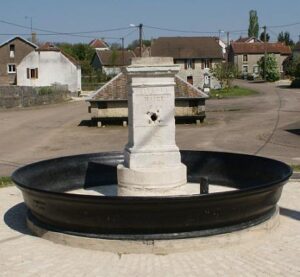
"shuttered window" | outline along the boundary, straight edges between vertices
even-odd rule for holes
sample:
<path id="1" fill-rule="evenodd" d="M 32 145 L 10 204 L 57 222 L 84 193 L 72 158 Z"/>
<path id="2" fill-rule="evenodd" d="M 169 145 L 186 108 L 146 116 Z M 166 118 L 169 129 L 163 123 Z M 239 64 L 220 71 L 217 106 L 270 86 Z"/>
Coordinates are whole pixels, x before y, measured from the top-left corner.
<path id="1" fill-rule="evenodd" d="M 38 77 L 38 68 L 27 68 L 27 79 L 37 79 Z"/>

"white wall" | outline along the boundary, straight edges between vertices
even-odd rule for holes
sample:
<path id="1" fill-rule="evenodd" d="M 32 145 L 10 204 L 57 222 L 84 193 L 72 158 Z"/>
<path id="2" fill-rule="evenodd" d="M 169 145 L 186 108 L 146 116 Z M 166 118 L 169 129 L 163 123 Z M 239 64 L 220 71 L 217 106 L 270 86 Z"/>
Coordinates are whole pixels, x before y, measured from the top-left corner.
<path id="1" fill-rule="evenodd" d="M 56 51 L 33 51 L 26 56 L 17 67 L 17 85 L 22 86 L 49 86 L 55 83 L 63 84 L 68 85 L 68 89 L 73 92 L 81 91 L 81 71 L 80 66 L 77 66 L 74 64 L 66 57 L 60 52 Z M 38 68 L 38 79 L 27 79 L 27 68 Z"/>

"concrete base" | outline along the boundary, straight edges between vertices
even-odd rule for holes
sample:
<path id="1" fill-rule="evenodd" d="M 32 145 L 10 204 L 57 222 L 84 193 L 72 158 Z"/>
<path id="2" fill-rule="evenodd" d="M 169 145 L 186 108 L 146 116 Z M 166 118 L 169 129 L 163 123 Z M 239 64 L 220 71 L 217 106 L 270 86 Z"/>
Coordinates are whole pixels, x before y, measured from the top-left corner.
<path id="1" fill-rule="evenodd" d="M 180 195 L 184 194 L 187 181 L 187 170 L 185 164 L 179 164 L 173 167 L 157 168 L 140 168 L 130 169 L 121 164 L 117 167 L 118 185 L 118 196 L 157 196 L 176 195 Z"/>
<path id="2" fill-rule="evenodd" d="M 266 221 L 246 229 L 234 232 L 211 236 L 183 239 L 161 240 L 118 240 L 94 238 L 78 236 L 47 230 L 37 225 L 27 218 L 27 224 L 29 228 L 35 235 L 51 241 L 55 243 L 81 248 L 123 254 L 135 253 L 138 254 L 144 253 L 161 254 L 167 254 L 179 252 L 183 252 L 200 251 L 210 249 L 216 249 L 235 246 L 241 244 L 247 244 L 252 245 L 254 241 L 263 240 L 265 236 L 271 233 L 279 224 L 280 217 L 279 214 L 279 209 L 277 208 L 276 212 Z"/>

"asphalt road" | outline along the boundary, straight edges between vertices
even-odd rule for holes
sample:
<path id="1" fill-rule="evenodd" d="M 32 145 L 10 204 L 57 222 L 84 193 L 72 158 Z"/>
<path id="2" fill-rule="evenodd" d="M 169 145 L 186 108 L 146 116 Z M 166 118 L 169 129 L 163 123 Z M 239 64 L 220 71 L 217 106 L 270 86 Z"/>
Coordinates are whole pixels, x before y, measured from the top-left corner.
<path id="1" fill-rule="evenodd" d="M 177 125 L 176 138 L 178 146 L 182 149 L 210 150 L 248 153 L 275 158 L 291 164 L 300 164 L 300 136 L 287 131 L 289 129 L 300 129 L 300 89 L 294 90 L 280 87 L 276 84 L 260 83 L 250 83 L 243 81 L 237 81 L 237 84 L 250 87 L 258 91 L 257 95 L 245 97 L 207 101 L 207 118 L 204 124 L 200 126 L 194 125 Z M 59 156 L 102 151 L 121 150 L 127 141 L 127 128 L 119 126 L 108 126 L 103 128 L 80 126 L 81 121 L 90 119 L 87 109 L 87 104 L 83 100 L 65 103 L 31 108 L 7 110 L 0 110 L 0 176 L 10 175 L 17 167 L 31 162 Z"/>

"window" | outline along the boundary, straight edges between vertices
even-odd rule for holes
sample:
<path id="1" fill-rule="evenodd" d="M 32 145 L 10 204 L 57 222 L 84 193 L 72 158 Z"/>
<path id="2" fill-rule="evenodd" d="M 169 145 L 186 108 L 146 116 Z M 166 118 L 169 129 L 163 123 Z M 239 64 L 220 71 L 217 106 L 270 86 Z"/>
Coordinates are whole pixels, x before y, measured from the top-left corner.
<path id="1" fill-rule="evenodd" d="M 254 65 L 253 68 L 253 72 L 254 74 L 258 74 L 259 72 L 259 67 L 256 65 Z"/>
<path id="2" fill-rule="evenodd" d="M 202 69 L 206 69 L 209 68 L 209 70 L 212 66 L 212 59 L 203 59 L 202 62 Z"/>
<path id="3" fill-rule="evenodd" d="M 191 84 L 192 86 L 193 84 L 193 76 L 187 76 L 187 82 Z"/>
<path id="4" fill-rule="evenodd" d="M 248 65 L 243 65 L 242 73 L 245 75 L 248 74 Z"/>
<path id="5" fill-rule="evenodd" d="M 38 77 L 38 68 L 32 68 L 34 69 L 27 68 L 27 79 L 37 79 Z"/>
<path id="6" fill-rule="evenodd" d="M 16 73 L 16 65 L 14 64 L 8 64 L 7 67 L 7 72 L 10 73 Z"/>
<path id="7" fill-rule="evenodd" d="M 14 58 L 15 56 L 15 46 L 16 45 L 13 44 L 9 45 L 10 49 L 10 58 Z"/>
<path id="8" fill-rule="evenodd" d="M 185 62 L 185 69 L 190 69 L 188 68 L 194 69 L 195 67 L 195 60 L 193 59 L 186 59 Z"/>
<path id="9" fill-rule="evenodd" d="M 248 58 L 247 54 L 244 54 L 243 57 L 243 62 L 248 62 Z"/>

